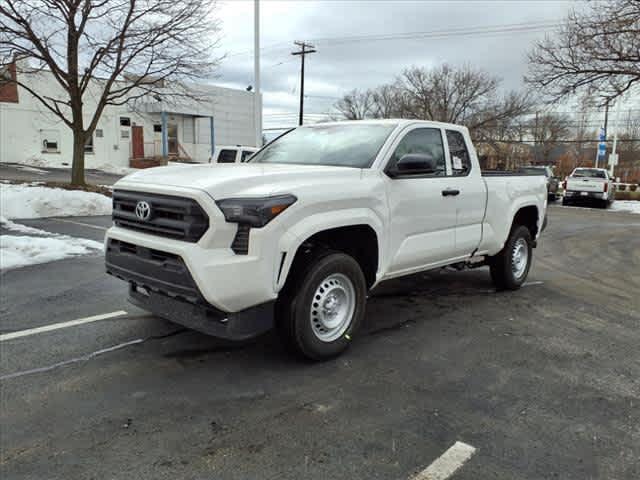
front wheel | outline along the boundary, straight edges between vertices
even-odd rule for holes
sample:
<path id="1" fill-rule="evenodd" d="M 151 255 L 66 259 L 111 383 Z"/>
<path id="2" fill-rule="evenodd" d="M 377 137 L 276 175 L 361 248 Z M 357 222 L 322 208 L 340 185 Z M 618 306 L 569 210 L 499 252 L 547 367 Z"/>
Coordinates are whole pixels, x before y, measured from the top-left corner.
<path id="1" fill-rule="evenodd" d="M 525 281 L 531 266 L 532 258 L 532 240 L 530 232 L 528 228 L 524 226 L 516 226 L 512 230 L 510 235 L 505 244 L 504 248 L 495 256 L 490 258 L 490 269 L 491 277 L 496 288 L 514 290 L 518 289 Z"/>
<path id="2" fill-rule="evenodd" d="M 337 356 L 348 347 L 364 316 L 367 289 L 365 279 L 359 265 L 351 256 L 337 252 L 326 252 L 297 269 L 278 301 L 278 327 L 286 343 L 296 352 L 312 360 L 323 360 Z"/>

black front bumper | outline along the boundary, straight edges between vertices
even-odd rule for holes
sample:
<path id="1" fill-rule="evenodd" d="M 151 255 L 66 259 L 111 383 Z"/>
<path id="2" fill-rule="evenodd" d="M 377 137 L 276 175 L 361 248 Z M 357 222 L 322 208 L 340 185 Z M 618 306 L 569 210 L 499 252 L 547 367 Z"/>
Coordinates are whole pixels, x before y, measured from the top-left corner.
<path id="1" fill-rule="evenodd" d="M 243 311 L 230 313 L 219 310 L 208 303 L 202 295 L 182 258 L 176 255 L 139 246 L 113 239 L 107 241 L 106 258 L 106 272 L 130 283 L 129 298 L 131 303 L 158 316 L 187 327 L 217 337 L 232 340 L 243 340 L 257 336 L 271 329 L 274 323 L 274 301 L 252 307 Z"/>

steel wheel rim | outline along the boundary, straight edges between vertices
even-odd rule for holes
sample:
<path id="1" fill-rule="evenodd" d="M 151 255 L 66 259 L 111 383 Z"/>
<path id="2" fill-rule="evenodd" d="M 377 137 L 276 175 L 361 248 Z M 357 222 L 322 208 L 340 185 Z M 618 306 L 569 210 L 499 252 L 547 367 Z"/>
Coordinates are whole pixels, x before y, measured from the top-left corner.
<path id="1" fill-rule="evenodd" d="M 512 260 L 511 264 L 512 268 L 512 272 L 515 279 L 519 279 L 523 277 L 526 271 L 528 265 L 529 255 L 528 244 L 524 238 L 519 238 L 514 244 L 512 252 Z"/>
<path id="2" fill-rule="evenodd" d="M 310 308 L 310 320 L 313 333 L 320 341 L 331 342 L 341 337 L 349 327 L 355 312 L 356 300 L 355 288 L 352 282 L 346 275 L 339 273 L 334 273 L 325 278 L 318 286 L 312 298 Z"/>

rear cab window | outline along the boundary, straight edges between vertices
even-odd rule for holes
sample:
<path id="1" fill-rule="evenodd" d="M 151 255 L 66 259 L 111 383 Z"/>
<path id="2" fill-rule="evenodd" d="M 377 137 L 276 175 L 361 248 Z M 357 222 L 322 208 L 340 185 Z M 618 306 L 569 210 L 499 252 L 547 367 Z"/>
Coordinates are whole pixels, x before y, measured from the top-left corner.
<path id="1" fill-rule="evenodd" d="M 220 151 L 220 154 L 219 154 L 217 163 L 235 163 L 237 154 L 236 150 L 229 149 L 225 149 Z"/>
<path id="2" fill-rule="evenodd" d="M 454 130 L 446 130 L 446 134 L 453 176 L 464 176 L 469 174 L 471 170 L 471 162 L 469 152 L 465 141 L 464 136 L 461 132 Z"/>

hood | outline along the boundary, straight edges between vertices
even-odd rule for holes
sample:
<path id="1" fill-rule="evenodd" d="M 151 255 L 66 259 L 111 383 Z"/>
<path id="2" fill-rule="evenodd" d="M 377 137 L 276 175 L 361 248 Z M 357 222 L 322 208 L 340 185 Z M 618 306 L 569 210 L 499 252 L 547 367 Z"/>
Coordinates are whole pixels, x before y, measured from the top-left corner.
<path id="1" fill-rule="evenodd" d="M 282 193 L 291 193 L 305 186 L 326 183 L 335 183 L 346 180 L 352 181 L 361 177 L 361 169 L 346 167 L 279 164 L 239 163 L 241 164 L 227 164 L 181 165 L 146 169 L 129 175 L 117 182 L 113 188 L 126 188 L 126 185 L 147 185 L 170 186 L 185 188 L 193 188 L 205 191 L 215 199 L 228 198 L 232 196 L 264 196 Z"/>

